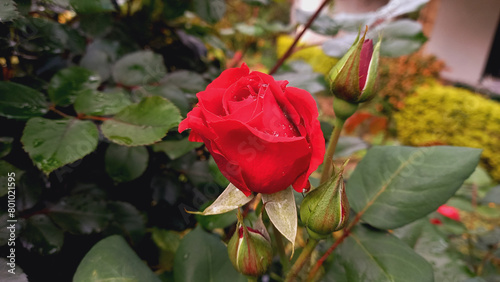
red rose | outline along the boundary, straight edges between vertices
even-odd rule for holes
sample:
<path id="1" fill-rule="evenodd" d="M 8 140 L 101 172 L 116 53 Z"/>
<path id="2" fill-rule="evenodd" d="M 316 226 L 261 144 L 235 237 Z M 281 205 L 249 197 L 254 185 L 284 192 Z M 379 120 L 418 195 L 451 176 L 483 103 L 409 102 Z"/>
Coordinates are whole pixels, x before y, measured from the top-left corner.
<path id="1" fill-rule="evenodd" d="M 440 206 L 437 210 L 437 212 L 444 216 L 445 216 L 452 219 L 456 221 L 460 221 L 460 216 L 458 211 L 455 207 L 449 206 L 445 204 L 445 205 Z"/>
<path id="2" fill-rule="evenodd" d="M 233 68 L 226 70 L 203 91 L 197 94 L 198 104 L 179 125 L 179 133 L 191 127 L 190 141 L 204 142 L 224 176 L 247 196 L 254 192 L 269 194 L 281 191 L 292 185 L 297 192 L 309 189 L 308 177 L 322 162 L 325 149 L 325 141 L 317 119 L 318 113 L 315 101 L 307 91 L 292 87 L 286 87 L 287 81 L 275 81 L 272 76 L 256 71 L 250 72 L 248 67 L 244 64 L 239 68 Z"/>

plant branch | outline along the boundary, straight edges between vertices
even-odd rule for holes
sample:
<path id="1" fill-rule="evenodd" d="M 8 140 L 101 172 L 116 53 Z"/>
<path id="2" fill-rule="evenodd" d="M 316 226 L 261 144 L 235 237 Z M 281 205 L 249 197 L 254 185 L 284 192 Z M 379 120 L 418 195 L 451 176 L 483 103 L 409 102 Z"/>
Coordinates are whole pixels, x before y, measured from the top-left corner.
<path id="1" fill-rule="evenodd" d="M 78 114 L 77 117 L 79 119 L 85 119 L 94 120 L 103 121 L 111 119 L 112 118 L 106 117 L 94 116 L 82 114 Z"/>
<path id="2" fill-rule="evenodd" d="M 326 182 L 331 175 L 332 161 L 333 157 L 343 126 L 345 122 L 346 121 L 341 119 L 337 118 L 336 117 L 334 124 L 334 128 L 330 138 L 329 142 L 323 163 L 323 170 L 321 176 L 320 183 L 322 183 Z"/>
<path id="3" fill-rule="evenodd" d="M 322 3 L 308 21 L 305 25 L 301 32 L 297 34 L 293 42 L 286 52 L 281 57 L 271 70 L 269 73 L 271 75 L 275 73 L 284 62 L 292 53 L 294 49 L 295 46 L 308 28 L 311 26 L 314 21 L 319 15 L 322 10 L 330 0 L 324 0 Z"/>
<path id="4" fill-rule="evenodd" d="M 54 111 L 52 112 L 56 113 L 61 116 L 66 118 L 70 117 L 74 117 L 72 116 L 67 114 L 55 108 L 57 107 L 53 104 L 49 106 L 49 110 Z"/>
<path id="5" fill-rule="evenodd" d="M 304 265 L 305 265 L 309 258 L 312 252 L 315 248 L 319 241 L 312 238 L 309 238 L 307 243 L 306 245 L 292 267 L 285 280 L 285 282 L 290 282 L 298 280 L 296 279 L 300 271 Z"/>
<path id="6" fill-rule="evenodd" d="M 363 215 L 363 212 L 360 213 L 359 212 L 350 224 L 349 224 L 347 228 L 345 228 L 341 237 L 337 239 L 333 245 L 328 249 L 322 257 L 318 260 L 309 273 L 307 281 L 311 281 L 315 277 L 317 272 L 321 266 L 331 253 L 349 236 L 352 229 L 359 221 L 360 220 L 362 215 Z"/>
<path id="7" fill-rule="evenodd" d="M 476 273 L 477 276 L 481 276 L 483 272 L 484 267 L 487 261 L 488 261 L 492 258 L 494 253 L 499 247 L 500 243 L 498 243 L 491 247 L 490 249 L 483 258 L 477 268 Z"/>

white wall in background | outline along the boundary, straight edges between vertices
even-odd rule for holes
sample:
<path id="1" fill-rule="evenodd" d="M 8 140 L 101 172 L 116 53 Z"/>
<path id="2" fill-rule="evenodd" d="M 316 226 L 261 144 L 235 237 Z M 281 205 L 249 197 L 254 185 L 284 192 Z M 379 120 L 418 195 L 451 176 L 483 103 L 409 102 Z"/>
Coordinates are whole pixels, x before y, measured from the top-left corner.
<path id="1" fill-rule="evenodd" d="M 491 46 L 500 16 L 500 0 L 440 0 L 437 16 L 435 20 L 433 29 L 429 41 L 426 46 L 425 52 L 435 55 L 446 63 L 447 69 L 441 73 L 444 78 L 473 85 L 477 85 L 480 80 L 487 62 Z"/>

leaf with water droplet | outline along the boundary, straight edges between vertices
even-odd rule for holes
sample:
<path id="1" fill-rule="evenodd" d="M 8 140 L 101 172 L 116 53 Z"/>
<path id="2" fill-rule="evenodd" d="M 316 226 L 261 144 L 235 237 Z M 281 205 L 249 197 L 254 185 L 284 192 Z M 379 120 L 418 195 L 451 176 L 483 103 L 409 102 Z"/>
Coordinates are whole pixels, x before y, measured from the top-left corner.
<path id="1" fill-rule="evenodd" d="M 98 130 L 93 122 L 74 119 L 52 120 L 41 118 L 32 118 L 27 123 L 22 136 L 21 141 L 24 145 L 24 149 L 29 155 L 37 167 L 47 174 L 62 166 L 73 162 L 81 158 L 95 150 L 98 142 Z"/>
<path id="2" fill-rule="evenodd" d="M 133 104 L 128 106 L 115 115 L 112 119 L 105 120 L 100 129 L 107 138 L 116 143 L 121 145 L 130 146 L 148 145 L 161 140 L 167 133 L 167 131 L 179 124 L 181 117 L 178 109 L 172 103 L 165 99 L 157 96 L 143 98 L 138 104 Z"/>
<path id="3" fill-rule="evenodd" d="M 288 189 L 272 194 L 262 194 L 262 199 L 267 213 L 272 223 L 285 238 L 291 242 L 292 246 L 292 257 L 293 255 L 294 245 L 297 232 L 297 210 L 295 202 L 295 198 L 291 187 L 286 188 Z"/>
<path id="4" fill-rule="evenodd" d="M 32 117 L 41 116 L 45 114 L 48 110 L 48 104 L 43 93 L 29 87 L 16 83 L 0 81 L 0 115 L 8 118 L 21 119 L 28 119 Z"/>

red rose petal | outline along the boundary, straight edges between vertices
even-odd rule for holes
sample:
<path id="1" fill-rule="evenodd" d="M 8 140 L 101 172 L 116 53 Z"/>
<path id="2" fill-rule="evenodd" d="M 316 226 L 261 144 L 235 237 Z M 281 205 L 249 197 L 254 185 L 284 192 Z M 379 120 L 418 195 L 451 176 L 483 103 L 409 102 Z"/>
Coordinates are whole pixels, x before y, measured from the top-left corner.
<path id="1" fill-rule="evenodd" d="M 243 180 L 248 188 L 255 192 L 264 193 L 268 194 L 278 192 L 285 189 L 293 183 L 297 175 L 301 174 L 307 170 L 311 153 L 305 138 L 287 138 L 287 142 L 270 142 L 259 137 L 265 135 L 250 128 L 238 121 L 228 120 L 210 124 L 219 137 L 214 140 L 221 154 L 226 158 L 231 160 L 240 167 Z M 224 168 L 219 166 L 224 175 Z"/>
<path id="2" fill-rule="evenodd" d="M 312 149 L 312 154 L 309 168 L 306 174 L 308 178 L 310 174 L 316 170 L 323 161 L 325 150 L 325 142 L 319 121 L 317 120 L 318 112 L 316 103 L 311 94 L 304 90 L 292 87 L 287 87 L 286 97 L 297 111 L 305 124 L 305 128 L 310 139 L 309 142 Z M 303 187 L 294 187 L 298 191 L 304 188 L 308 189 L 308 184 L 304 182 Z"/>
<path id="3" fill-rule="evenodd" d="M 359 90 L 363 90 L 366 83 L 369 67 L 372 58 L 373 52 L 373 41 L 370 39 L 368 39 L 363 42 L 362 48 L 360 53 L 359 74 Z"/>

